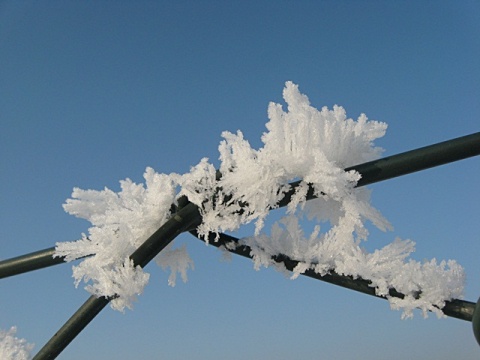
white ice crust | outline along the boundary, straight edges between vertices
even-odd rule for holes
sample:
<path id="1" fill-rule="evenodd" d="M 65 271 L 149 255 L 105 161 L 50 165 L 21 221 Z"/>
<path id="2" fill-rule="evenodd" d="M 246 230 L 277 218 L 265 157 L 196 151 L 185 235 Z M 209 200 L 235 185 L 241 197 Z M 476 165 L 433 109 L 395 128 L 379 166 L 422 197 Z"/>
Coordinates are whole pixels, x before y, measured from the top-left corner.
<path id="1" fill-rule="evenodd" d="M 309 269 L 323 275 L 333 271 L 339 274 L 370 280 L 377 294 L 387 297 L 393 309 L 402 309 L 402 317 L 411 317 L 415 308 L 420 308 L 425 317 L 430 311 L 442 316 L 441 309 L 447 300 L 461 297 L 464 284 L 464 269 L 453 260 L 438 262 L 434 259 L 421 263 L 408 258 L 415 248 L 414 241 L 397 239 L 380 249 L 368 254 L 361 244 L 369 236 L 365 224 L 369 222 L 384 231 L 392 227 L 370 203 L 368 189 L 355 187 L 361 176 L 357 171 L 343 171 L 347 167 L 379 158 L 383 150 L 372 143 L 384 135 L 387 127 L 386 123 L 370 120 L 362 113 L 356 121 L 347 117 L 342 107 L 316 109 L 292 82 L 287 82 L 282 94 L 287 105 L 286 112 L 280 104 L 271 103 L 268 108 L 267 132 L 262 135 L 263 147 L 254 150 L 239 130 L 236 134 L 224 131 L 219 149 L 221 179 L 212 164 L 205 157 L 186 174 L 160 174 L 147 167 L 145 174 L 145 184 L 136 184 L 128 179 L 121 181 L 121 192 L 115 192 L 106 188 L 102 191 L 74 189 L 72 196 L 63 207 L 68 213 L 90 221 L 93 226 L 78 241 L 57 243 L 56 256 L 64 256 L 67 261 L 87 257 L 72 268 L 76 286 L 83 280 L 91 295 L 112 297 L 112 308 L 122 311 L 132 306 L 132 302 L 148 282 L 149 274 L 129 260 L 129 256 L 137 248 L 171 216 L 171 207 L 181 195 L 199 207 L 203 220 L 197 231 L 202 235 L 238 230 L 242 225 L 255 222 L 254 236 L 242 239 L 251 249 L 255 268 L 274 265 L 273 256 L 282 254 L 300 262 L 290 277 L 295 278 Z M 177 271 L 186 282 L 186 271 L 194 266 L 184 247 L 176 249 L 170 246 L 155 259 L 159 266 L 173 270 L 168 282 L 174 287 Z M 288 207 L 284 218 L 272 226 L 269 236 L 262 231 L 270 210 L 275 208 L 295 179 L 301 181 Z M 301 222 L 306 218 L 317 222 L 312 233 L 305 237 Z M 309 183 L 319 198 L 306 202 L 305 197 Z M 391 297 L 388 292 L 391 287 L 406 295 L 403 299 Z"/>

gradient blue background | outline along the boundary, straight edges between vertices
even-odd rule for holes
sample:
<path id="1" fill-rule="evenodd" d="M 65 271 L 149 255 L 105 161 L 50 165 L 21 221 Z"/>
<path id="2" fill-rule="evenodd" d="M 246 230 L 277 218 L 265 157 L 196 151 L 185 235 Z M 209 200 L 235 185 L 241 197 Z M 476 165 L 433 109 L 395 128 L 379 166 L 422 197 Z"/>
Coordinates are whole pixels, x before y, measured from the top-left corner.
<path id="1" fill-rule="evenodd" d="M 90 225 L 63 212 L 62 205 L 74 187 L 119 190 L 118 180 L 128 177 L 140 183 L 146 165 L 160 172 L 186 172 L 204 156 L 217 163 L 220 132 L 242 130 L 252 146 L 260 147 L 269 101 L 281 102 L 285 80 L 296 82 L 316 107 L 342 105 L 355 120 L 360 113 L 389 124 L 388 134 L 377 142 L 389 155 L 475 132 L 480 129 L 480 1 L 257 1 L 45 1 L 0 1 L 0 259 L 4 259 L 53 246 L 55 242 L 76 240 Z M 185 234 L 176 243 L 187 243 L 196 267 L 185 284 L 167 287 L 167 274 L 153 264 L 149 265 L 150 283 L 132 311 L 121 314 L 106 308 L 59 357 L 70 359 L 479 359 L 480 350 L 474 339 L 470 324 L 453 318 L 424 320 L 418 312 L 413 320 L 401 321 L 399 312 L 389 310 L 388 302 L 307 278 L 292 281 L 272 270 L 254 271 L 250 260 L 234 257 L 231 262 L 222 262 L 220 252 Z M 373 230 L 367 248 L 379 248 L 398 236 L 418 242 L 414 259 L 456 259 L 468 273 L 465 298 L 474 302 L 480 295 L 479 158 L 475 158 L 373 185 L 373 203 L 392 222 L 395 232 L 386 234 Z M 36 344 L 35 354 L 89 296 L 83 289 L 74 288 L 69 264 L 0 280 L 0 329 L 18 325 L 18 336 Z M 245 228 L 238 236 L 251 234 L 251 228 Z"/>

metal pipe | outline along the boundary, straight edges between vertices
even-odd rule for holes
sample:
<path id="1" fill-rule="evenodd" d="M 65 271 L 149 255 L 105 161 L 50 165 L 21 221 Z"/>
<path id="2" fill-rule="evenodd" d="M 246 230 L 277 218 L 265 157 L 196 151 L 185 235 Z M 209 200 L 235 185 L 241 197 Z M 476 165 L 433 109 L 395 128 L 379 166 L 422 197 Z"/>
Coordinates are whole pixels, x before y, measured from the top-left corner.
<path id="1" fill-rule="evenodd" d="M 480 133 L 478 133 L 435 145 L 352 167 L 345 170 L 356 170 L 363 175 L 357 186 L 361 186 L 432 167 L 480 154 Z M 197 207 L 189 203 L 182 208 L 130 256 L 134 263 L 143 267 L 150 261 L 178 235 L 185 231 L 194 231 L 202 220 Z M 92 296 L 84 304 L 46 344 L 33 359 L 36 360 L 55 359 L 64 349 L 108 303 L 111 300 L 103 297 L 97 298 Z M 51 248 L 37 253 L 37 258 L 25 256 L 2 262 L 5 273 L 11 272 L 15 274 L 59 263 L 64 260 L 60 258 L 52 258 Z M 371 294 L 373 289 L 368 285 L 368 281 L 351 279 L 333 273 L 328 276 L 321 277 L 321 280 L 333 282 L 349 288 Z M 466 315 L 457 317 L 471 321 L 472 316 L 468 319 L 469 310 L 468 301 L 463 304 L 455 303 L 455 306 L 463 310 Z M 278 257 L 278 261 L 283 262 L 287 268 L 293 269 L 296 262 L 285 257 Z M 285 206 L 294 192 L 295 185 L 292 185 L 290 196 L 286 195 L 279 206 Z M 246 247 L 236 252 L 244 255 L 248 252 L 250 258 L 250 251 Z M 317 278 L 318 274 L 307 271 L 306 275 Z M 8 269 L 12 267 L 18 269 L 13 271 Z M 458 313 L 452 310 L 450 315 Z M 309 197 L 314 193 L 310 190 Z M 31 264 L 30 268 L 25 264 Z M 219 244 L 212 241 L 214 245 Z M 453 300 L 457 302 L 461 300 Z"/>
<path id="2" fill-rule="evenodd" d="M 476 133 L 420 148 L 380 159 L 345 169 L 346 171 L 355 170 L 359 172 L 362 176 L 356 186 L 363 186 L 377 182 L 423 170 L 472 157 L 480 154 L 480 132 Z"/>
<path id="3" fill-rule="evenodd" d="M 354 170 L 359 172 L 362 176 L 357 185 L 357 187 L 363 186 L 396 177 L 452 162 L 475 156 L 480 154 L 480 132 L 402 153 L 366 163 L 353 166 L 345 169 L 347 171 Z M 63 257 L 51 258 L 54 253 L 54 247 L 29 254 L 6 260 L 0 262 L 0 279 L 6 277 L 23 273 L 58 264 L 63 262 Z M 301 181 L 291 183 L 290 188 L 278 205 L 280 207 L 287 206 Z M 307 195 L 307 200 L 315 198 L 314 189 L 310 185 Z"/>
<path id="4" fill-rule="evenodd" d="M 182 208 L 142 244 L 130 257 L 133 261 L 135 266 L 139 265 L 143 267 L 150 261 L 172 241 L 177 236 L 183 232 L 195 229 L 201 223 L 201 217 L 197 207 L 190 202 Z M 91 296 L 59 330 L 43 347 L 35 356 L 32 360 L 40 360 L 55 359 L 70 343 L 95 317 L 110 302 L 110 298 Z"/>
<path id="5" fill-rule="evenodd" d="M 478 301 L 477 301 L 473 315 L 472 322 L 472 326 L 474 334 L 475 337 L 478 344 L 480 345 L 480 297 Z"/>
<path id="6" fill-rule="evenodd" d="M 359 187 L 371 184 L 438 166 L 476 156 L 480 155 L 480 132 L 413 150 L 357 165 L 346 168 L 345 171 L 358 171 L 362 176 L 355 187 Z M 295 192 L 301 181 L 297 181 L 291 184 L 290 189 L 286 192 L 284 197 L 278 204 L 279 207 L 287 206 Z M 305 199 L 309 200 L 316 198 L 315 191 L 310 185 Z"/>
<path id="7" fill-rule="evenodd" d="M 333 271 L 325 275 L 321 275 L 310 269 L 302 275 L 333 284 L 379 298 L 386 299 L 386 297 L 377 295 L 369 280 L 359 278 L 355 279 L 350 276 L 341 275 Z M 454 299 L 446 302 L 444 307 L 441 309 L 445 315 L 467 321 L 472 321 L 473 315 L 475 308 L 475 303 L 468 301 L 458 299 Z M 211 245 L 218 247 L 222 247 L 231 252 L 244 257 L 252 258 L 251 252 L 251 248 L 245 245 L 239 245 L 239 239 L 226 234 L 219 234 L 220 238 L 216 239 L 216 234 L 211 234 L 208 240 Z M 278 263 L 283 263 L 287 270 L 292 271 L 299 263 L 299 261 L 291 259 L 287 256 L 283 255 L 279 255 L 272 258 Z M 392 288 L 388 291 L 390 296 L 403 299 L 405 295 Z M 480 311 L 477 311 L 477 323 L 478 331 L 480 334 Z M 196 229 L 189 232 L 204 242 L 205 240 L 198 236 Z"/>
<path id="8" fill-rule="evenodd" d="M 50 248 L 46 249 L 9 259 L 0 261 L 0 279 L 11 276 L 20 274 L 26 272 L 35 270 L 54 265 L 64 262 L 64 259 L 60 257 L 54 258 L 53 256 L 55 252 L 55 246 Z"/>
<path id="9" fill-rule="evenodd" d="M 101 311 L 109 302 L 110 300 L 104 297 L 98 298 L 92 295 L 88 299 L 74 314 L 33 358 L 33 360 L 54 359 L 67 347 L 70 343 Z"/>

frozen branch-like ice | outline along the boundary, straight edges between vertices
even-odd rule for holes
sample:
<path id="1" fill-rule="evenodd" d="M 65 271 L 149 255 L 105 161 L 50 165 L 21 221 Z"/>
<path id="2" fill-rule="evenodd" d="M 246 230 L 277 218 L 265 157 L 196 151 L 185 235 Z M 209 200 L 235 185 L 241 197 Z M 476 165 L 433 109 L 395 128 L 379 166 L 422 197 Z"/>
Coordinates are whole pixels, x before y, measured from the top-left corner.
<path id="1" fill-rule="evenodd" d="M 25 339 L 20 339 L 15 336 L 17 331 L 16 327 L 12 327 L 7 331 L 0 329 L 0 359 L 5 360 L 26 360 L 31 359 L 31 352 L 34 346 L 33 344 L 28 344 Z"/>
<path id="2" fill-rule="evenodd" d="M 398 240 L 370 254 L 360 245 L 368 238 L 367 221 L 384 231 L 392 227 L 370 203 L 368 189 L 355 187 L 362 175 L 355 171 L 343 171 L 348 167 L 378 158 L 383 150 L 374 145 L 374 140 L 384 136 L 387 127 L 385 123 L 369 120 L 363 113 L 355 120 L 348 118 L 342 107 L 315 109 L 294 83 L 287 82 L 283 94 L 287 107 L 286 112 L 280 104 L 271 103 L 268 108 L 267 132 L 262 135 L 263 148 L 253 149 L 240 130 L 236 133 L 224 132 L 219 148 L 221 178 L 206 157 L 187 174 L 159 174 L 150 168 L 145 171 L 146 184 L 135 184 L 128 179 L 121 182 L 121 191 L 116 193 L 108 189 L 101 191 L 75 189 L 71 197 L 64 206 L 66 211 L 93 223 L 89 233 L 76 242 L 58 243 L 56 254 L 70 260 L 93 254 L 74 268 L 75 283 L 86 282 L 88 291 L 98 296 L 116 296 L 112 306 L 119 310 L 129 307 L 136 294 L 140 294 L 149 278 L 142 268 L 132 266 L 127 257 L 170 217 L 170 206 L 182 195 L 201 209 L 202 221 L 197 233 L 206 238 L 207 234 L 238 230 L 244 224 L 255 222 L 255 235 L 242 241 L 252 248 L 255 268 L 273 265 L 272 256 L 283 254 L 301 262 L 293 272 L 292 279 L 308 269 L 324 274 L 334 270 L 338 273 L 370 280 L 377 293 L 388 297 L 388 289 L 393 288 L 406 295 L 404 299 L 389 299 L 392 307 L 404 309 L 403 316 L 410 317 L 415 307 L 442 315 L 440 309 L 445 301 L 462 296 L 464 276 L 463 270 L 455 261 L 418 263 L 407 258 L 414 249 L 413 241 Z M 169 249 L 156 258 L 160 266 L 173 269 L 168 283 L 174 286 L 177 271 L 186 281 L 186 271 L 194 264 L 184 249 Z M 270 235 L 262 234 L 266 218 L 290 188 L 289 182 L 301 179 L 287 208 L 285 218 L 273 226 Z M 305 239 L 301 225 L 303 215 L 317 223 L 312 235 Z M 307 203 L 306 196 L 308 185 L 312 185 L 318 198 Z"/>

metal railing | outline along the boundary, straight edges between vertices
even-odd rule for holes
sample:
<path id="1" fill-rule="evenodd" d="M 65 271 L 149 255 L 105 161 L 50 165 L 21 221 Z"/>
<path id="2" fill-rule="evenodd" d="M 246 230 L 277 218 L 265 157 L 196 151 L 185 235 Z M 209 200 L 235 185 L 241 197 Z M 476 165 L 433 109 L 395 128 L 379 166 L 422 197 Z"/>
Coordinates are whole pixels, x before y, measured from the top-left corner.
<path id="1" fill-rule="evenodd" d="M 362 175 L 356 187 L 363 186 L 475 156 L 480 155 L 480 132 L 462 137 L 350 167 L 345 171 L 356 170 Z M 199 209 L 184 197 L 179 202 L 172 217 L 143 243 L 130 257 L 135 266 L 144 267 L 173 240 L 182 233 L 187 232 L 199 238 L 196 229 L 202 220 Z M 97 297 L 92 295 L 39 351 L 32 359 L 36 360 L 55 359 L 68 345 L 113 298 Z M 55 247 L 6 260 L 0 262 L 0 278 L 3 278 L 63 263 L 64 259 L 60 257 L 53 258 Z M 477 303 L 453 298 L 441 309 L 445 315 L 470 322 L 472 322 L 473 330 L 476 340 L 480 345 L 480 299 Z M 381 298 L 387 297 L 378 296 L 368 280 L 339 274 L 332 270 L 325 276 L 308 269 L 303 275 Z M 221 233 L 219 239 L 202 239 L 217 247 L 222 246 L 230 252 L 247 257 L 251 257 L 251 249 L 247 246 L 239 244 L 240 239 Z M 300 262 L 285 255 L 278 255 L 273 258 L 274 262 L 283 263 L 286 269 L 291 270 Z M 278 204 L 279 208 L 287 205 L 300 182 L 291 183 L 290 189 Z M 404 298 L 403 294 L 392 288 L 388 291 L 391 297 Z M 307 193 L 307 200 L 315 198 L 313 187 L 310 187 Z M 225 246 L 234 244 L 237 246 Z"/>

